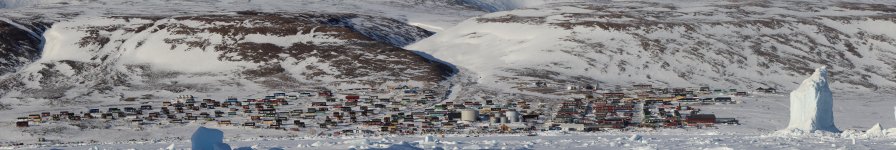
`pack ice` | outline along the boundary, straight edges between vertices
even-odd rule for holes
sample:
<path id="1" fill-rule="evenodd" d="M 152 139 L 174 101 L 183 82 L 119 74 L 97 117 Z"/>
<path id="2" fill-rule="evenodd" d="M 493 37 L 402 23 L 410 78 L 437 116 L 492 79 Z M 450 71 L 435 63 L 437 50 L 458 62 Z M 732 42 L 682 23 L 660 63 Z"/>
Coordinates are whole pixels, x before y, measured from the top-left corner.
<path id="1" fill-rule="evenodd" d="M 839 132 L 839 129 L 835 128 L 832 108 L 833 104 L 832 94 L 828 84 L 826 67 L 816 68 L 814 73 L 808 78 L 804 80 L 798 88 L 790 93 L 790 121 L 787 129 L 790 130 L 796 129 L 808 132 L 820 131 Z"/>

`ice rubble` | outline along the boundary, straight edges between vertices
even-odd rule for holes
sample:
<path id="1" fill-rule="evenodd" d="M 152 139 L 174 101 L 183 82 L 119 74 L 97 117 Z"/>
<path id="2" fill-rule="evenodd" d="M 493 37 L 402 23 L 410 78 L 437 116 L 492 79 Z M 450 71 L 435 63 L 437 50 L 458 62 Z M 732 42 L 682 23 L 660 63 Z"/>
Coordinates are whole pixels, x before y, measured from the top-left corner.
<path id="1" fill-rule="evenodd" d="M 642 136 L 637 134 L 635 134 L 629 137 L 630 142 L 631 141 L 640 141 L 642 138 Z"/>
<path id="2" fill-rule="evenodd" d="M 886 133 L 881 126 L 880 123 L 877 123 L 871 128 L 867 130 L 866 129 L 865 135 L 869 137 L 876 137 L 885 136 L 886 134 Z"/>
<path id="3" fill-rule="evenodd" d="M 427 143 L 432 143 L 436 142 L 436 138 L 435 137 L 431 135 L 427 135 L 424 139 L 424 142 Z"/>
<path id="4" fill-rule="evenodd" d="M 804 80 L 798 88 L 790 93 L 790 121 L 787 130 L 797 129 L 807 132 L 821 131 L 836 132 L 840 132 L 834 124 L 833 111 L 832 112 L 833 103 L 832 94 L 828 84 L 826 67 L 816 68 L 814 73 L 808 78 Z"/>
<path id="5" fill-rule="evenodd" d="M 230 145 L 223 143 L 223 132 L 219 130 L 215 129 L 211 129 L 203 127 L 199 127 L 192 136 L 191 141 L 192 145 L 192 149 L 197 150 L 231 150 Z"/>

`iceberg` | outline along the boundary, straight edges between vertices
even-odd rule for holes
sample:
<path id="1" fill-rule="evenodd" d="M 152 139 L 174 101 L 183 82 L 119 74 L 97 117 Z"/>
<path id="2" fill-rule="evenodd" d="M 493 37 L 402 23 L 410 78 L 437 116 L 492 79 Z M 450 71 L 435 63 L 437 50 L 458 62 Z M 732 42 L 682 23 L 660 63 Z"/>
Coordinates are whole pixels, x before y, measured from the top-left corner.
<path id="1" fill-rule="evenodd" d="M 808 132 L 820 131 L 837 132 L 841 131 L 834 125 L 833 110 L 833 102 L 832 93 L 829 87 L 827 76 L 827 71 L 826 67 L 816 68 L 814 73 L 808 78 L 804 80 L 798 88 L 790 93 L 790 120 L 787 129 L 791 130 L 796 129 Z"/>
<path id="2" fill-rule="evenodd" d="M 231 147 L 227 144 L 223 143 L 223 132 L 219 130 L 215 129 L 211 129 L 203 127 L 199 127 L 194 133 L 191 138 L 192 148 L 194 150 L 231 150 Z"/>

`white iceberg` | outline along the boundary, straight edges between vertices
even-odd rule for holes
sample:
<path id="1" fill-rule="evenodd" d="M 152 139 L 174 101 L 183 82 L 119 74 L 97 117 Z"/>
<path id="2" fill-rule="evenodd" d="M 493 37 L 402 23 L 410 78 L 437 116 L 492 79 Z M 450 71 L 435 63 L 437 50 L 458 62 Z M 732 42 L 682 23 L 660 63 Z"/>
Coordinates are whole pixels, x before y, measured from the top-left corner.
<path id="1" fill-rule="evenodd" d="M 633 141 L 640 141 L 642 138 L 642 136 L 637 134 L 630 136 L 628 140 Z"/>
<path id="2" fill-rule="evenodd" d="M 199 127 L 192 136 L 191 141 L 193 150 L 231 150 L 231 147 L 227 144 L 223 143 L 223 132 L 219 130 L 215 129 L 211 129 L 203 127 Z"/>
<path id="3" fill-rule="evenodd" d="M 175 148 L 175 144 L 171 144 L 164 149 L 166 150 L 174 150 Z"/>
<path id="4" fill-rule="evenodd" d="M 804 80 L 798 88 L 790 93 L 790 121 L 787 129 L 790 130 L 797 129 L 808 132 L 820 131 L 837 132 L 841 131 L 834 126 L 833 110 L 832 112 L 833 102 L 832 93 L 828 84 L 826 67 L 822 67 L 815 70 L 815 72 L 808 78 Z"/>
<path id="5" fill-rule="evenodd" d="M 424 142 L 427 143 L 432 143 L 436 142 L 436 138 L 432 135 L 428 135 L 424 138 Z"/>

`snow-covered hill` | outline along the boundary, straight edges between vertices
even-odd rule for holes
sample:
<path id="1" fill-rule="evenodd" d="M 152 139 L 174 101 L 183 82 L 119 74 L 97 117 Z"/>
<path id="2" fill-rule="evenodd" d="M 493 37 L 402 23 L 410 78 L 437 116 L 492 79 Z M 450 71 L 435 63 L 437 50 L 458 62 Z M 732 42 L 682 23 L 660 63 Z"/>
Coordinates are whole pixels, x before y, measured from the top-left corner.
<path id="1" fill-rule="evenodd" d="M 10 125 L 19 117 L 43 112 L 80 111 L 89 108 L 129 107 L 155 104 L 182 94 L 218 99 L 229 96 L 258 97 L 282 90 L 305 90 L 322 86 L 340 88 L 390 84 L 428 84 L 453 85 L 445 102 L 492 100 L 501 106 L 508 99 L 544 102 L 569 98 L 569 92 L 557 92 L 561 87 L 600 83 L 603 88 L 640 83 L 678 87 L 707 85 L 716 88 L 738 88 L 777 87 L 783 92 L 793 88 L 816 67 L 828 66 L 829 80 L 836 102 L 832 109 L 837 126 L 849 132 L 833 135 L 768 135 L 769 131 L 786 128 L 786 96 L 756 93 L 737 98 L 737 104 L 700 107 L 705 112 L 738 119 L 742 124 L 696 129 L 650 129 L 631 131 L 605 131 L 597 133 L 535 132 L 539 136 L 515 135 L 448 134 L 435 142 L 423 142 L 418 136 L 324 137 L 313 129 L 298 132 L 242 127 L 223 127 L 228 142 L 241 149 L 362 149 L 369 148 L 536 149 L 784 149 L 788 148 L 893 149 L 893 134 L 885 138 L 857 138 L 864 133 L 854 131 L 879 121 L 885 127 L 894 123 L 889 112 L 896 101 L 889 100 L 896 89 L 896 7 L 886 1 L 864 0 L 860 3 L 832 1 L 732 1 L 651 0 L 647 2 L 587 0 L 0 0 L 0 100 L 1 124 L 0 149 L 44 148 L 109 149 L 156 149 L 161 147 L 186 148 L 184 139 L 199 126 L 212 126 L 198 122 L 145 128 L 115 121 L 113 126 L 83 128 L 76 124 L 50 123 L 24 128 Z M 533 83 L 546 81 L 552 90 L 532 88 Z M 539 109 L 553 106 L 545 102 Z M 127 99 L 148 99 L 133 102 Z"/>
<path id="2" fill-rule="evenodd" d="M 245 11 L 232 14 L 178 16 L 87 16 L 54 23 L 42 36 L 47 40 L 39 60 L 0 80 L 5 83 L 1 94 L 6 97 L 16 97 L 83 100 L 83 96 L 136 96 L 127 92 L 157 93 L 161 89 L 165 93 L 195 92 L 233 94 L 329 85 L 353 85 L 378 86 L 384 83 L 424 85 L 437 83 L 450 74 L 450 68 L 398 47 L 429 36 L 430 32 L 392 19 L 355 14 L 321 13 L 266 13 Z"/>
<path id="3" fill-rule="evenodd" d="M 69 0 L 0 0 L 0 8 L 13 8 L 26 7 L 35 5 L 48 4 L 68 2 L 81 2 L 83 1 Z"/>
<path id="4" fill-rule="evenodd" d="M 0 5 L 1 30 L 0 53 L 9 55 L 0 56 L 0 96 L 6 104 L 12 99 L 35 99 L 86 100 L 115 99 L 145 95 L 174 95 L 185 92 L 196 92 L 221 96 L 265 93 L 278 89 L 294 89 L 298 86 L 309 88 L 315 85 L 363 85 L 368 86 L 380 83 L 431 84 L 443 80 L 449 73 L 449 68 L 401 47 L 422 39 L 467 18 L 486 13 L 459 4 L 453 1 L 383 0 L 361 1 L 295 0 L 176 0 L 154 1 L 130 0 L 1 0 Z"/>
<path id="5" fill-rule="evenodd" d="M 146 0 L 0 0 L 0 17 L 15 18 L 36 18 L 50 20 L 58 20 L 83 15 L 125 15 L 144 14 L 167 15 L 189 15 L 241 11 L 288 12 L 309 12 L 352 13 L 391 18 L 433 31 L 437 31 L 453 26 L 462 20 L 484 14 L 485 12 L 465 5 L 457 0 L 363 0 L 359 1 L 349 0 L 154 0 L 150 1 Z"/>
<path id="6" fill-rule="evenodd" d="M 467 5 L 482 10 L 492 12 L 512 10 L 526 8 L 538 7 L 542 5 L 549 4 L 563 3 L 574 2 L 584 2 L 597 3 L 608 2 L 611 0 L 458 0 Z"/>
<path id="7" fill-rule="evenodd" d="M 503 88 L 522 88 L 538 81 L 546 81 L 564 86 L 602 83 L 606 86 L 645 83 L 680 87 L 707 85 L 719 88 L 744 88 L 773 87 L 788 89 L 796 87 L 803 76 L 812 73 L 813 67 L 830 66 L 833 88 L 844 90 L 891 90 L 896 88 L 896 32 L 895 7 L 891 5 L 836 2 L 778 2 L 762 1 L 730 2 L 725 1 L 707 3 L 681 2 L 671 3 L 649 2 L 575 3 L 550 4 L 544 7 L 498 12 L 471 19 L 406 48 L 424 51 L 440 59 L 478 74 L 480 84 Z"/>
<path id="8" fill-rule="evenodd" d="M 48 25 L 38 22 L 17 22 L 7 19 L 0 19 L 0 34 L 0 47 L 0 75 L 16 71 L 19 68 L 32 62 L 39 57 L 40 50 L 42 49 L 43 41 L 42 33 Z"/>
<path id="9" fill-rule="evenodd" d="M 282 0 L 201 0 L 179 1 L 91 0 L 59 0 L 27 1 L 5 0 L 6 9 L 0 9 L 3 18 L 26 25 L 7 32 L 40 33 L 51 24 L 55 23 L 43 37 L 25 37 L 24 43 L 15 49 L 5 48 L 2 53 L 29 51 L 6 56 L 2 69 L 19 74 L 6 74 L 4 89 L 31 89 L 46 85 L 54 85 L 61 89 L 70 89 L 73 83 L 83 86 L 95 81 L 103 84 L 92 89 L 110 89 L 134 86 L 128 82 L 145 82 L 131 77 L 138 76 L 169 76 L 176 73 L 141 75 L 141 70 L 151 69 L 187 73 L 225 72 L 235 70 L 254 70 L 269 77 L 272 72 L 306 71 L 272 68 L 278 65 L 308 63 L 305 56 L 282 56 L 271 52 L 263 56 L 253 56 L 242 50 L 248 47 L 288 51 L 297 42 L 347 43 L 330 37 L 307 33 L 271 36 L 214 34 L 205 32 L 226 25 L 217 21 L 207 22 L 179 18 L 200 18 L 244 12 L 319 15 L 326 26 L 338 26 L 367 38 L 366 42 L 383 43 L 389 46 L 405 46 L 436 32 L 436 36 L 406 47 L 421 51 L 481 78 L 479 84 L 506 89 L 526 87 L 537 81 L 547 81 L 559 86 L 601 83 L 612 85 L 640 83 L 675 86 L 696 86 L 707 85 L 719 88 L 795 87 L 801 76 L 811 72 L 811 68 L 825 65 L 830 66 L 834 89 L 879 90 L 896 88 L 893 36 L 892 5 L 837 2 L 768 2 L 764 1 L 744 2 L 718 1 L 714 2 L 660 1 L 647 2 L 568 0 L 519 1 L 515 0 L 440 0 L 432 1 L 408 0 L 337 1 L 315 0 L 292 1 Z M 318 68 L 316 72 L 296 78 L 296 82 L 313 82 L 357 80 L 424 79 L 413 75 L 390 73 L 371 75 L 361 69 L 359 73 L 331 72 Z M 67 81 L 44 81 L 46 70 L 76 70 L 83 67 L 94 68 L 101 66 L 131 66 L 108 68 L 122 73 L 97 71 L 96 78 L 59 78 Z M 201 80 L 228 81 L 233 79 L 198 76 L 178 79 L 178 83 Z M 479 10 L 502 11 L 467 20 L 455 26 L 460 20 L 485 13 Z M 60 75 L 74 74 L 89 76 L 77 71 L 59 71 Z M 44 37 L 48 39 L 43 52 L 37 50 Z M 179 25 L 181 33 L 175 33 L 169 25 Z M 270 18 L 250 18 L 270 23 Z M 0 93 L 16 94 L 18 90 L 7 90 Z M 364 78 L 384 75 L 391 74 L 388 78 Z M 244 45 L 234 41 L 265 44 Z M 348 42 L 356 48 L 369 46 Z M 328 15 L 342 16 L 332 20 L 326 19 Z M 38 63 L 23 68 L 39 57 Z M 202 38 L 190 37 L 195 34 L 209 36 Z M 321 74 L 340 76 L 332 79 Z"/>

